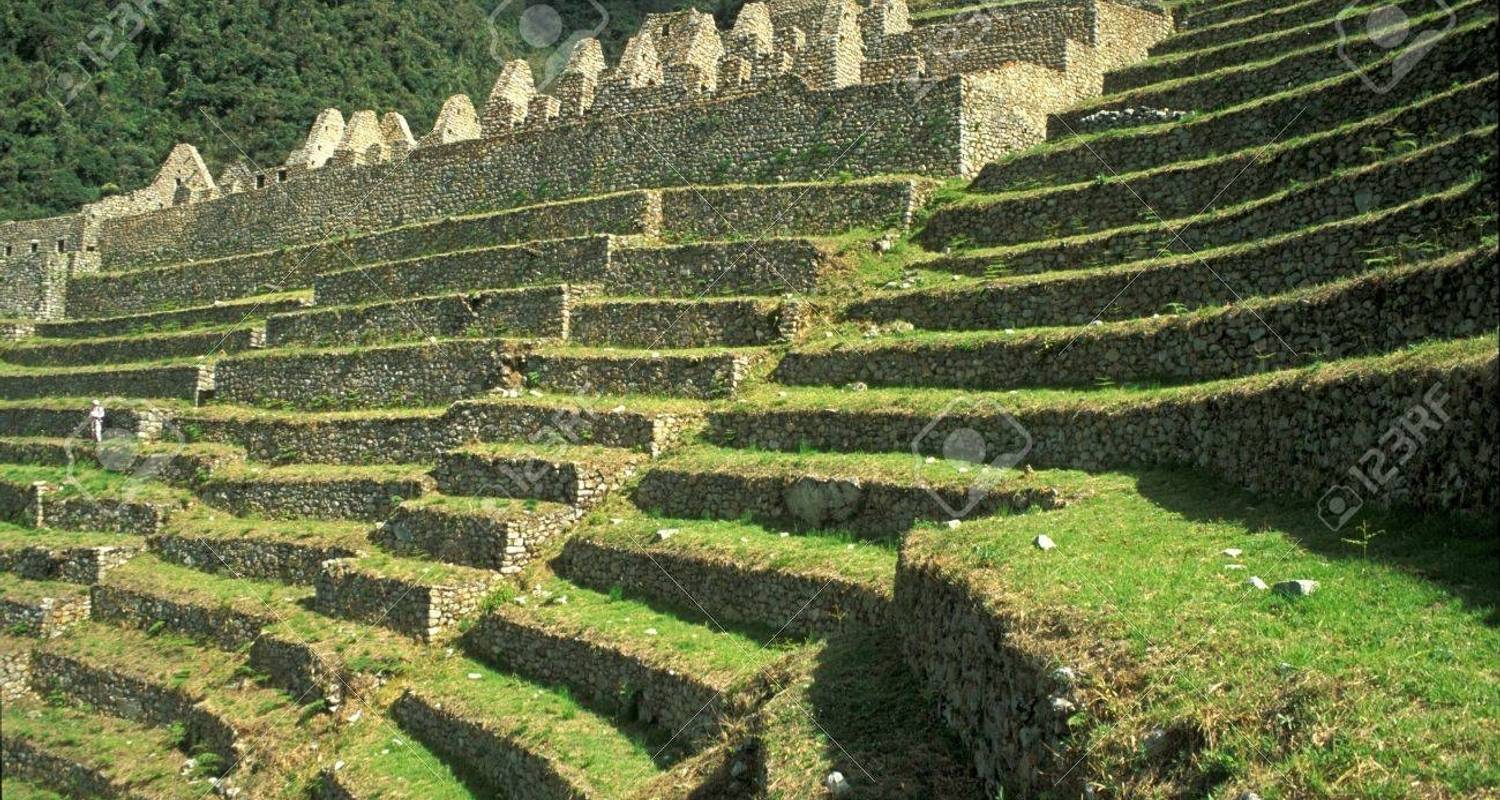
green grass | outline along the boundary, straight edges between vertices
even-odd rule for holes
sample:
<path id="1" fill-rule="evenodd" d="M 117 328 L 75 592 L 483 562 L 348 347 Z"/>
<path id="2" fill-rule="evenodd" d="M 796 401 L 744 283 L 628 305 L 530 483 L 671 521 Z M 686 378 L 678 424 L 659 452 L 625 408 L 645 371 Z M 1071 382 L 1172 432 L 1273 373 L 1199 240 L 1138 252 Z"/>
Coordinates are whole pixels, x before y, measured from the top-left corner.
<path id="1" fill-rule="evenodd" d="M 889 545 L 831 533 L 791 536 L 749 522 L 681 519 L 645 516 L 621 502 L 590 514 L 572 535 L 580 538 L 652 554 L 670 554 L 715 561 L 740 569 L 761 569 L 861 583 L 888 595 L 895 569 L 896 552 Z M 674 528 L 677 532 L 665 540 L 657 541 L 656 531 Z M 622 520 L 616 525 L 611 518 Z"/>
<path id="2" fill-rule="evenodd" d="M 168 732 L 72 707 L 42 702 L 31 698 L 6 700 L 3 706 L 4 733 L 7 739 L 24 739 L 48 753 L 104 772 L 115 784 L 128 786 L 135 795 L 162 798 L 204 797 L 211 791 L 206 781 L 193 784 L 177 773 L 187 755 L 176 750 L 178 744 Z M 5 782 L 5 798 L 34 798 L 61 797 L 39 789 L 26 790 L 21 782 L 7 774 Z"/>
<path id="3" fill-rule="evenodd" d="M 40 581 L 23 579 L 7 572 L 0 572 L 0 595 L 6 599 L 24 603 L 28 605 L 35 605 L 44 599 L 49 598 L 76 600 L 86 598 L 89 592 L 88 587 L 59 581 Z"/>
<path id="4" fill-rule="evenodd" d="M 225 608 L 264 618 L 279 619 L 298 610 L 298 605 L 311 595 L 311 590 L 268 581 L 248 580 L 222 575 L 210 574 L 161 559 L 153 555 L 141 555 L 108 573 L 102 583 L 166 598 L 183 604 Z"/>
<path id="5" fill-rule="evenodd" d="M 65 498 L 82 495 L 108 500 L 124 497 L 137 501 L 182 504 L 191 502 L 191 495 L 156 482 L 135 480 L 128 474 L 81 466 L 58 467 L 0 464 L 0 481 L 18 485 L 29 485 L 35 482 L 46 482 L 54 487 L 54 492 L 49 496 Z"/>
<path id="6" fill-rule="evenodd" d="M 82 548 L 108 546 L 130 546 L 139 547 L 144 544 L 139 537 L 110 533 L 74 532 L 29 528 L 0 521 L 0 549 L 9 549 L 25 547 L 37 547 L 55 549 Z"/>
<path id="7" fill-rule="evenodd" d="M 1046 515 L 983 520 L 954 531 L 919 532 L 910 541 L 911 552 L 957 567 L 1003 612 L 1074 632 L 1061 651 L 1081 655 L 1089 646 L 1121 651 L 1108 685 L 1095 686 L 1102 706 L 1083 725 L 1089 749 L 1084 768 L 1113 792 L 1163 797 L 1184 786 L 1219 786 L 1216 797 L 1251 788 L 1268 798 L 1332 795 L 1370 797 L 1440 796 L 1478 792 L 1500 781 L 1500 678 L 1493 668 L 1500 656 L 1500 596 L 1489 572 L 1497 554 L 1493 519 L 1364 511 L 1356 524 L 1335 535 L 1319 524 L 1312 502 L 1280 503 L 1235 491 L 1191 473 L 1152 472 L 1136 476 L 1100 475 L 1092 498 Z M 1163 773 L 1152 771 L 1136 741 L 1153 729 L 1189 730 L 1201 745 Z M 1321 582 L 1319 593 L 1296 601 L 1243 585 L 1250 574 L 1271 582 L 1307 578 Z M 1241 548 L 1244 570 L 1225 570 L 1227 547 Z M 1036 534 L 1049 535 L 1059 547 L 1045 554 L 1030 545 Z"/>
<path id="8" fill-rule="evenodd" d="M 555 634 L 581 638 L 640 659 L 658 669 L 678 671 L 718 686 L 734 686 L 748 681 L 788 653 L 790 647 L 779 640 L 768 645 L 774 630 L 760 636 L 718 629 L 695 613 L 660 610 L 620 594 L 595 592 L 557 578 L 537 582 L 523 606 L 513 600 L 500 609 L 507 617 L 539 626 Z M 567 597 L 566 602 L 555 602 L 557 597 Z"/>

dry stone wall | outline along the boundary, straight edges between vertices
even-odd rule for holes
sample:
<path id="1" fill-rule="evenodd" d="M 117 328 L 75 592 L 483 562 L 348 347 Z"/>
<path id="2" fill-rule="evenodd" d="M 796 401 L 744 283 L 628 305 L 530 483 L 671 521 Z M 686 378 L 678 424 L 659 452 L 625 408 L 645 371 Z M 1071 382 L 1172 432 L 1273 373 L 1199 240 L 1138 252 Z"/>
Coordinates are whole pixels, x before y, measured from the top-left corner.
<path id="1" fill-rule="evenodd" d="M 140 547 L 128 545 L 107 545 L 84 547 L 46 547 L 33 545 L 0 550 L 0 571 L 11 572 L 27 580 L 46 581 L 59 581 L 82 584 L 93 584 L 98 582 L 111 570 L 125 563 L 140 552 Z"/>

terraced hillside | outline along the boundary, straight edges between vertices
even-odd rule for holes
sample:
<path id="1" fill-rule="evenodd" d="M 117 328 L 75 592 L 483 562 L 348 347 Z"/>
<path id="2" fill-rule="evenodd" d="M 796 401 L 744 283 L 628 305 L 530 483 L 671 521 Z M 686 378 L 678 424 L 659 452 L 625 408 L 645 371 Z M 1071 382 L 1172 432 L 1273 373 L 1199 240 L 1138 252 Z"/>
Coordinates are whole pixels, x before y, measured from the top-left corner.
<path id="1" fill-rule="evenodd" d="M 749 3 L 731 32 L 694 13 L 652 16 L 612 69 L 583 42 L 550 95 L 512 64 L 481 108 L 460 95 L 420 140 L 371 112 L 324 114 L 287 164 L 227 169 L 217 180 L 183 147 L 133 207 L 5 230 L 8 320 L 0 332 L 0 645 L 5 796 L 427 798 L 1493 797 L 1500 786 L 1500 604 L 1493 582 L 1499 490 L 1495 6 L 1238 1 L 1163 7 L 1084 0 L 984 4 Z"/>

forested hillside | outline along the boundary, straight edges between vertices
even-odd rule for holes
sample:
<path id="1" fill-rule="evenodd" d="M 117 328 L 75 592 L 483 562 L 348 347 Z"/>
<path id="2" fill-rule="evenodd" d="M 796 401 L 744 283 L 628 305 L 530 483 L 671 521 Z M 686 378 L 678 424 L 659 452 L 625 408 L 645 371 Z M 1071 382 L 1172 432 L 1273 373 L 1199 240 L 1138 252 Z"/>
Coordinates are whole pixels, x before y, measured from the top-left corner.
<path id="1" fill-rule="evenodd" d="M 694 6 L 715 11 L 727 24 L 739 0 L 551 0 L 548 7 L 526 12 L 533 0 L 359 0 L 353 3 L 330 0 L 118 0 L 5 0 L 0 15 L 0 221 L 66 212 L 106 194 L 144 185 L 175 141 L 195 143 L 215 170 L 241 154 L 258 164 L 280 163 L 321 108 L 396 110 L 406 115 L 418 136 L 426 130 L 446 96 L 465 91 L 481 103 L 503 60 L 523 56 L 540 70 L 557 47 L 576 32 L 597 33 L 612 54 L 649 12 Z"/>

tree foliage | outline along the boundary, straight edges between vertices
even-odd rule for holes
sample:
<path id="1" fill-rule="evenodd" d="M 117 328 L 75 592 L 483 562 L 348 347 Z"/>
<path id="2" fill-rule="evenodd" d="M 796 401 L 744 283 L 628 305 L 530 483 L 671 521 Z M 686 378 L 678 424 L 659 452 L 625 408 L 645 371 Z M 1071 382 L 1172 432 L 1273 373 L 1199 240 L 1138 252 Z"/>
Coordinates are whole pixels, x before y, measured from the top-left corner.
<path id="1" fill-rule="evenodd" d="M 179 141 L 196 144 L 214 172 L 238 157 L 263 167 L 279 163 L 299 143 L 322 108 L 394 110 L 405 114 L 418 136 L 427 130 L 446 96 L 465 92 L 481 105 L 503 61 L 520 57 L 542 69 L 554 48 L 534 46 L 538 35 L 521 36 L 521 16 L 534 0 L 117 0 L 6 0 L 0 12 L 0 221 L 65 213 L 109 193 L 134 189 L 148 182 L 171 147 Z M 648 13 L 696 5 L 729 20 L 736 0 L 551 0 L 539 19 L 560 19 L 562 39 L 574 31 L 595 31 L 612 55 Z M 69 99 L 70 79 L 81 89 Z"/>

